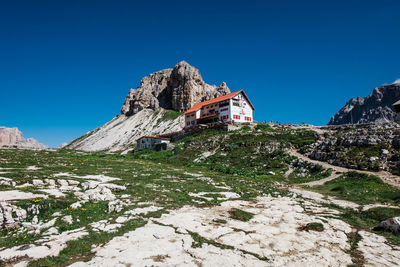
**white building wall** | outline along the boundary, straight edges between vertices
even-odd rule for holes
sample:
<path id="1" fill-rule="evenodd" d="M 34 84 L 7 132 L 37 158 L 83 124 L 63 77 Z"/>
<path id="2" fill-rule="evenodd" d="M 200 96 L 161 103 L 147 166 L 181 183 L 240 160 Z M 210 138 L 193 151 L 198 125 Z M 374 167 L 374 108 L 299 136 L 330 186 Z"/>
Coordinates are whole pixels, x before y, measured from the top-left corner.
<path id="1" fill-rule="evenodd" d="M 136 148 L 139 149 L 148 149 L 156 147 L 154 146 L 161 143 L 167 143 L 168 145 L 169 141 L 167 140 L 162 139 L 158 138 L 144 137 L 137 141 L 137 144 Z"/>
<path id="2" fill-rule="evenodd" d="M 137 141 L 137 149 L 143 149 L 150 148 L 151 146 L 151 140 L 149 138 L 145 137 L 140 139 Z"/>
<path id="3" fill-rule="evenodd" d="M 231 114 L 230 113 L 231 119 L 232 121 L 240 123 L 248 122 L 252 122 L 253 120 L 253 110 L 250 105 L 249 103 L 242 93 L 240 93 L 240 94 L 231 99 L 230 103 L 231 111 L 230 110 Z M 240 99 L 242 100 L 238 102 L 242 104 L 242 106 L 237 106 L 233 104 L 234 100 L 235 99 Z"/>
<path id="4" fill-rule="evenodd" d="M 206 116 L 209 115 L 214 114 L 218 111 L 219 107 L 219 104 L 217 103 L 213 104 L 212 104 L 205 106 L 201 109 L 200 108 L 201 113 L 200 111 L 200 117 Z"/>
<path id="5" fill-rule="evenodd" d="M 185 127 L 192 127 L 196 125 L 196 120 L 197 116 L 196 113 L 198 112 L 193 112 L 189 114 L 186 114 L 185 117 Z"/>
<path id="6" fill-rule="evenodd" d="M 216 113 L 217 111 L 219 114 L 219 119 L 226 122 L 231 121 L 240 123 L 251 122 L 253 121 L 253 110 L 250 104 L 244 96 L 242 92 L 234 97 L 234 99 L 241 99 L 241 106 L 237 106 L 233 105 L 233 99 L 228 100 L 230 105 L 219 107 L 219 103 L 215 103 L 213 104 L 207 105 L 195 112 L 185 115 L 185 127 L 193 127 L 197 125 L 196 120 L 201 117 Z"/>

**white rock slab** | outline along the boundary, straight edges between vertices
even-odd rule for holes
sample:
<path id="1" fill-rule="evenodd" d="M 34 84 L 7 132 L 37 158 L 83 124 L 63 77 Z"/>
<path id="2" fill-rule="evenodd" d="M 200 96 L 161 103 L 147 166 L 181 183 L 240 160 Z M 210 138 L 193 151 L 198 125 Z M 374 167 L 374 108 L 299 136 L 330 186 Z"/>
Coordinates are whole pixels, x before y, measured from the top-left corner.
<path id="1" fill-rule="evenodd" d="M 0 201 L 20 200 L 28 199 L 41 198 L 47 198 L 47 196 L 42 194 L 36 194 L 29 192 L 24 192 L 16 190 L 9 190 L 7 191 L 0 191 Z"/>

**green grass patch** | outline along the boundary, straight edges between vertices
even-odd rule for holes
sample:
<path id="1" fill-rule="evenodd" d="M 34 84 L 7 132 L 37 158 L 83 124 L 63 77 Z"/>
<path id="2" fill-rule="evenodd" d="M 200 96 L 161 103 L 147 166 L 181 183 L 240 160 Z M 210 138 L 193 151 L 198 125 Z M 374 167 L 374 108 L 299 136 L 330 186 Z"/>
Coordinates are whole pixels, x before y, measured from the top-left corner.
<path id="1" fill-rule="evenodd" d="M 355 172 L 349 172 L 333 180 L 326 182 L 324 185 L 313 187 L 313 190 L 328 195 L 336 196 L 348 200 L 355 202 L 362 205 L 366 204 L 383 203 L 396 205 L 400 204 L 400 189 L 397 188 L 383 182 L 379 177 Z"/>
<path id="2" fill-rule="evenodd" d="M 255 214 L 248 212 L 235 208 L 234 208 L 229 211 L 229 213 L 231 218 L 242 221 L 246 222 L 252 219 Z"/>
<path id="3" fill-rule="evenodd" d="M 163 121 L 168 120 L 174 120 L 183 114 L 185 112 L 179 112 L 172 110 L 165 110 L 163 115 L 162 118 Z"/>

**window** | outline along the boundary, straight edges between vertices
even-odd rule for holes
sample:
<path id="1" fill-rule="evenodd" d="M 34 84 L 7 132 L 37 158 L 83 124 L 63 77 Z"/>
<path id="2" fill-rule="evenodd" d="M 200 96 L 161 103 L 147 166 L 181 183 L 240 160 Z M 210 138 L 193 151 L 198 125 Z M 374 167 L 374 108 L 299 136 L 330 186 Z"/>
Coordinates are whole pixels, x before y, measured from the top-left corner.
<path id="1" fill-rule="evenodd" d="M 233 115 L 234 120 L 235 119 L 240 120 L 240 116 L 238 115 Z"/>
<path id="2" fill-rule="evenodd" d="M 227 102 L 223 102 L 219 103 L 219 107 L 228 106 L 229 105 L 229 101 L 225 101 Z"/>
<path id="3" fill-rule="evenodd" d="M 222 108 L 224 109 L 220 109 L 220 112 L 227 111 L 229 109 L 227 108 Z"/>
<path id="4" fill-rule="evenodd" d="M 190 122 L 187 122 L 187 126 L 191 125 L 190 124 Z"/>
<path id="5" fill-rule="evenodd" d="M 195 123 L 195 121 L 192 121 L 191 124 L 194 125 Z"/>

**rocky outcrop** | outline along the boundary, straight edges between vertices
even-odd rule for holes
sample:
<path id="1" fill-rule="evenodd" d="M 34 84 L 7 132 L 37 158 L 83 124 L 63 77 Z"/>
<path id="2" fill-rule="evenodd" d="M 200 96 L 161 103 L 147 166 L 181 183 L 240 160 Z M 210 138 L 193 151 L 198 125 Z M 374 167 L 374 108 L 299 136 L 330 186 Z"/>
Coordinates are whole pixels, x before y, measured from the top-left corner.
<path id="1" fill-rule="evenodd" d="M 393 217 L 395 218 L 390 218 L 381 222 L 380 222 L 379 226 L 374 228 L 374 230 L 382 230 L 394 233 L 395 234 L 400 234 L 400 217 Z"/>
<path id="2" fill-rule="evenodd" d="M 21 132 L 16 127 L 12 128 L 0 127 L 0 146 L 8 145 L 10 144 L 14 144 L 18 142 L 20 142 L 24 140 L 24 138 Z"/>
<path id="3" fill-rule="evenodd" d="M 121 113 L 128 116 L 133 115 L 144 109 L 160 110 L 160 108 L 171 109 L 177 111 L 183 111 L 188 109 L 196 103 L 230 93 L 230 90 L 224 82 L 219 86 L 211 85 L 204 82 L 198 69 L 190 65 L 186 61 L 181 61 L 172 69 L 167 69 L 156 72 L 142 79 L 140 86 L 136 89 L 131 89 L 121 109 Z"/>
<path id="4" fill-rule="evenodd" d="M 27 214 L 26 210 L 19 208 L 16 206 L 6 202 L 0 202 L 0 230 L 2 230 L 6 228 L 13 228 L 20 224 L 20 223 L 26 219 L 27 215 Z"/>
<path id="5" fill-rule="evenodd" d="M 0 147 L 9 148 L 13 148 L 34 149 L 45 149 L 48 147 L 31 138 L 24 139 L 22 132 L 17 129 L 19 128 L 13 127 L 15 128 L 0 127 Z"/>
<path id="6" fill-rule="evenodd" d="M 380 124 L 354 125 L 326 126 L 322 129 L 325 131 L 316 142 L 312 144 L 304 151 L 307 156 L 312 159 L 326 162 L 333 165 L 347 168 L 374 171 L 384 170 L 396 175 L 400 175 L 400 126 L 396 123 L 378 123 Z"/>
<path id="7" fill-rule="evenodd" d="M 395 83 L 393 84 L 385 85 L 375 88 L 372 94 L 364 98 L 359 97 L 349 100 L 344 107 L 335 114 L 328 123 L 328 125 L 332 125 L 349 124 L 353 122 L 354 124 L 375 123 L 383 123 L 392 121 L 396 121 L 397 117 L 392 105 L 394 103 L 400 99 L 400 83 Z M 348 108 L 349 104 L 352 105 L 350 109 Z"/>

